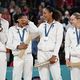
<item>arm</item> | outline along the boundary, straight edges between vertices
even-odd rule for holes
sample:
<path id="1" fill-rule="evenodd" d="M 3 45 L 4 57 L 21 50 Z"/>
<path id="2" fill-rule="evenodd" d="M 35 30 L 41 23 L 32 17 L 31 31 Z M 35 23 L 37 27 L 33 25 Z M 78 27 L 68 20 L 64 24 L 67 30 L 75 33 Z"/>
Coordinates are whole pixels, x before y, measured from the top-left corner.
<path id="1" fill-rule="evenodd" d="M 18 47 L 19 43 L 18 41 L 14 41 L 14 35 L 13 31 L 15 31 L 11 28 L 10 27 L 8 34 L 8 39 L 6 47 L 14 51 L 17 50 L 17 45 Z M 16 35 L 16 34 L 15 33 L 15 35 Z"/>
<path id="2" fill-rule="evenodd" d="M 6 46 L 7 38 L 8 34 L 7 36 L 9 25 L 8 21 L 7 21 L 3 19 L 4 23 L 3 25 L 2 23 L 3 29 L 2 33 L 1 31 L 0 34 L 0 52 L 7 52 Z"/>
<path id="3" fill-rule="evenodd" d="M 69 29 L 66 33 L 65 38 L 65 58 L 68 59 L 69 59 L 71 54 L 70 50 L 71 48 L 70 46 L 71 44 L 70 36 L 69 31 L 70 33 Z"/>
<path id="4" fill-rule="evenodd" d="M 33 39 L 39 36 L 38 28 L 37 27 L 34 23 L 30 22 L 29 23 L 29 30 L 31 34 L 31 38 Z"/>
<path id="5" fill-rule="evenodd" d="M 80 44 L 76 46 L 73 48 L 72 46 L 71 51 L 71 55 L 76 57 L 80 57 Z"/>
<path id="6" fill-rule="evenodd" d="M 65 54 L 66 64 L 67 66 L 71 65 L 70 58 L 71 53 L 70 50 L 71 49 L 70 44 L 71 46 L 70 34 L 69 35 L 70 30 L 69 29 L 66 33 L 65 38 Z"/>
<path id="7" fill-rule="evenodd" d="M 56 41 L 54 51 L 52 56 L 49 60 L 51 64 L 53 64 L 58 61 L 58 53 L 62 42 L 63 36 L 63 30 L 62 26 L 62 25 L 58 27 L 60 28 L 57 28 L 55 37 Z"/>
<path id="8" fill-rule="evenodd" d="M 56 41 L 54 50 L 53 55 L 58 56 L 59 50 L 62 43 L 63 35 L 63 29 L 62 25 L 59 25 L 59 27 L 57 29 L 55 37 Z"/>
<path id="9" fill-rule="evenodd" d="M 6 52 L 6 48 L 5 45 L 0 42 L 0 52 Z"/>

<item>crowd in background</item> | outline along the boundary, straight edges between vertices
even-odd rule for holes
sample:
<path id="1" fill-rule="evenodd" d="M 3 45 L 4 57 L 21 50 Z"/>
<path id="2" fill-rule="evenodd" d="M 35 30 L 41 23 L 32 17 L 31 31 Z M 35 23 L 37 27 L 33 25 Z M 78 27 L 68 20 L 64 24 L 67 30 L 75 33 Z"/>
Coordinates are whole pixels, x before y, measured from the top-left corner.
<path id="1" fill-rule="evenodd" d="M 9 21 L 11 27 L 15 22 L 16 18 L 18 14 L 22 12 L 27 15 L 29 14 L 30 18 L 34 23 L 35 21 L 35 24 L 38 24 L 40 21 L 39 22 L 40 18 L 42 18 L 42 8 L 43 10 L 44 6 L 49 5 L 53 7 L 54 8 L 56 8 L 61 11 L 61 12 L 63 16 L 66 14 L 64 14 L 66 10 L 71 11 L 78 10 L 79 8 L 80 1 L 78 0 L 6 0 L 8 1 L 4 0 L 0 0 L 0 6 L 4 8 L 3 14 L 3 18 L 4 18 Z"/>
<path id="2" fill-rule="evenodd" d="M 17 21 L 16 21 L 18 16 L 21 12 L 29 16 L 29 19 L 34 22 L 37 26 L 40 26 L 38 25 L 44 21 L 42 14 L 42 11 L 44 7 L 48 5 L 52 6 L 52 7 L 57 9 L 58 10 L 57 12 L 58 16 L 57 20 L 58 18 L 63 24 L 64 30 L 65 31 L 64 34 L 65 37 L 65 33 L 68 28 L 67 25 L 69 25 L 69 21 L 68 21 L 70 16 L 74 11 L 76 12 L 80 12 L 80 8 L 79 10 L 80 6 L 79 7 L 80 3 L 80 0 L 0 0 L 0 7 L 3 7 L 3 12 L 2 17 L 8 21 L 9 21 L 9 26 L 15 25 Z M 64 64 L 65 63 L 65 59 L 64 55 L 65 57 L 64 48 L 64 39 L 63 42 L 62 46 L 60 50 L 60 54 L 59 54 L 60 56 L 61 64 Z M 37 58 L 35 53 L 37 52 L 37 48 L 35 44 L 38 44 L 38 40 L 34 40 L 32 45 L 34 46 L 31 48 L 35 48 L 33 50 L 33 57 L 36 58 Z M 12 54 L 10 56 L 12 56 L 12 57 L 10 57 L 9 63 L 8 65 L 13 65 L 11 64 L 10 64 L 13 59 L 14 58 L 11 58 L 13 57 Z"/>

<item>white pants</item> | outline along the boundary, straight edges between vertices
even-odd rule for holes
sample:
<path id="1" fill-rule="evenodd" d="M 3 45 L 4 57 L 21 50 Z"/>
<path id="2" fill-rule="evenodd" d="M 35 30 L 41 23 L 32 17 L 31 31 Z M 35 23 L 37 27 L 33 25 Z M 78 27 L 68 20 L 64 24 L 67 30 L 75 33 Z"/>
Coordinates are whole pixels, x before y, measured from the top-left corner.
<path id="1" fill-rule="evenodd" d="M 72 68 L 71 71 L 71 80 L 80 80 L 80 69 L 78 68 Z"/>
<path id="2" fill-rule="evenodd" d="M 45 66 L 39 68 L 39 73 L 41 80 L 50 80 L 50 74 L 49 72 L 50 70 L 53 80 L 62 80 L 61 74 L 60 71 L 60 66 L 59 61 L 54 64 L 45 65 Z M 52 55 L 52 52 L 47 52 L 47 53 L 39 51 L 38 52 L 38 61 L 39 63 L 44 62 L 44 61 L 49 59 Z"/>
<path id="3" fill-rule="evenodd" d="M 33 61 L 32 54 L 27 54 L 24 59 L 22 59 L 17 56 L 14 57 L 14 62 L 13 66 L 14 64 L 13 73 L 13 80 L 21 80 L 21 79 L 23 75 L 24 80 L 31 80 L 32 79 L 32 75 L 33 65 Z"/>
<path id="4" fill-rule="evenodd" d="M 0 80 L 5 80 L 6 78 L 6 74 L 7 64 L 6 57 L 6 53 L 0 52 Z"/>

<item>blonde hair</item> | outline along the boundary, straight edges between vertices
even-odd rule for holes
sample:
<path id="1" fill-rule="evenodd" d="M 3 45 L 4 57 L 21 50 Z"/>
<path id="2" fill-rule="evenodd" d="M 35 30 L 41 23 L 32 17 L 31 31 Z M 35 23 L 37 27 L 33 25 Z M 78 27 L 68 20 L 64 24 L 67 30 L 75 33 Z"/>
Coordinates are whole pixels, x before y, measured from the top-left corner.
<path id="1" fill-rule="evenodd" d="M 80 13 L 76 12 L 71 15 L 74 15 L 76 19 L 80 19 Z"/>

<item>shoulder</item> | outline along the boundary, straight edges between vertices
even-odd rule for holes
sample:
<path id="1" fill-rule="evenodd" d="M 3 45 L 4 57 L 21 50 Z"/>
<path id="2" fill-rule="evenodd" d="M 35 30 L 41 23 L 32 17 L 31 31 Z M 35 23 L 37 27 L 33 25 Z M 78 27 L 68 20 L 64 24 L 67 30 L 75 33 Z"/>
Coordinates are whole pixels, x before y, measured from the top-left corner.
<path id="1" fill-rule="evenodd" d="M 35 25 L 34 22 L 30 21 L 29 22 L 28 24 L 31 25 Z"/>
<path id="2" fill-rule="evenodd" d="M 29 21 L 28 26 L 33 27 L 38 27 L 33 23 L 35 22 Z"/>
<path id="3" fill-rule="evenodd" d="M 6 20 L 2 18 L 2 21 L 8 24 L 10 23 Z"/>
<path id="4" fill-rule="evenodd" d="M 31 21 L 30 20 L 28 24 L 35 24 Z"/>
<path id="5" fill-rule="evenodd" d="M 71 27 L 69 27 L 67 31 L 72 32 L 70 31 L 74 31 L 75 28 Z"/>
<path id="6" fill-rule="evenodd" d="M 16 26 L 11 26 L 9 29 L 9 31 L 13 31 L 16 30 Z"/>
<path id="7" fill-rule="evenodd" d="M 47 22 L 45 22 L 41 23 L 38 27 L 39 29 L 44 28 L 44 27 L 46 23 Z"/>
<path id="8" fill-rule="evenodd" d="M 55 24 L 54 25 L 54 26 L 57 30 L 64 31 L 63 26 L 64 25 L 59 22 L 57 20 Z"/>
<path id="9" fill-rule="evenodd" d="M 76 31 L 73 31 L 76 29 L 72 27 L 69 27 L 66 33 L 69 34 L 71 34 Z"/>
<path id="10" fill-rule="evenodd" d="M 7 28 L 9 28 L 9 22 L 6 20 L 2 18 L 2 23 L 6 29 Z M 5 26 L 6 26 L 7 27 L 5 27 Z"/>
<path id="11" fill-rule="evenodd" d="M 55 24 L 57 26 L 59 26 L 63 28 L 63 24 L 59 23 L 61 22 L 56 21 Z"/>

